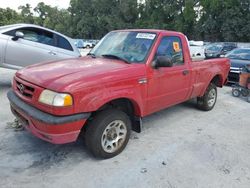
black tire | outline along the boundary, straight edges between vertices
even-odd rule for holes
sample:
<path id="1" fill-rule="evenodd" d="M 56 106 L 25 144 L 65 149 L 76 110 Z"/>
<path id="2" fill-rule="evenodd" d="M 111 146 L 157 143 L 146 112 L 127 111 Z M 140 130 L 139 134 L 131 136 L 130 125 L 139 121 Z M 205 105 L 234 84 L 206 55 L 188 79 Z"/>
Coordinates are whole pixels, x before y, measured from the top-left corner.
<path id="1" fill-rule="evenodd" d="M 213 109 L 216 103 L 217 99 L 217 89 L 215 85 L 216 84 L 210 83 L 206 90 L 205 94 L 202 97 L 198 97 L 197 100 L 197 107 L 202 110 L 205 111 L 209 111 Z"/>
<path id="2" fill-rule="evenodd" d="M 249 94 L 249 93 L 248 89 L 245 89 L 245 88 L 241 90 L 241 93 L 243 97 L 247 97 Z"/>
<path id="3" fill-rule="evenodd" d="M 242 94 L 241 93 L 238 89 L 233 88 L 232 90 L 232 94 L 234 97 L 238 97 Z"/>
<path id="4" fill-rule="evenodd" d="M 85 133 L 85 142 L 87 147 L 94 156 L 98 158 L 102 158 L 106 159 L 111 158 L 121 153 L 126 146 L 128 142 L 130 136 L 131 128 L 131 121 L 127 114 L 122 111 L 114 109 L 108 109 L 110 110 L 100 111 L 89 123 L 87 129 Z M 122 130 L 127 132 L 122 135 L 121 129 Z M 116 128 L 120 130 L 118 134 Z M 125 137 L 120 139 L 120 136 Z M 111 143 L 115 141 L 117 143 Z"/>

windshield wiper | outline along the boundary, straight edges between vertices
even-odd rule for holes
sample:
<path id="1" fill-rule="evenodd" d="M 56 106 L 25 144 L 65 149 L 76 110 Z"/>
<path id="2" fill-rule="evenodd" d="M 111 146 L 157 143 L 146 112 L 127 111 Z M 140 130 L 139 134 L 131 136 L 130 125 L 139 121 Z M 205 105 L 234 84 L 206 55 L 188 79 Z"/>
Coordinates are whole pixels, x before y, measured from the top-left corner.
<path id="1" fill-rule="evenodd" d="M 101 56 L 109 58 L 113 58 L 121 60 L 125 62 L 126 63 L 130 64 L 130 62 L 124 58 L 121 57 L 113 54 L 104 54 Z"/>
<path id="2" fill-rule="evenodd" d="M 93 53 L 89 52 L 88 54 L 87 52 L 87 56 L 89 56 L 89 54 L 92 58 L 96 58 L 96 55 Z"/>

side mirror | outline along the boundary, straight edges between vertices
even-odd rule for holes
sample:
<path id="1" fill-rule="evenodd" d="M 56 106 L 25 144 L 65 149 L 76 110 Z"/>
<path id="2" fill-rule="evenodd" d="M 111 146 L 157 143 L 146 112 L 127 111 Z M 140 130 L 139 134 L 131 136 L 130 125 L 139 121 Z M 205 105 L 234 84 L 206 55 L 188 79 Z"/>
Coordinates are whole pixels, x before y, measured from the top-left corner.
<path id="1" fill-rule="evenodd" d="M 169 57 L 163 56 L 158 56 L 153 64 L 154 69 L 155 68 L 164 67 L 172 67 L 173 65 L 172 61 Z"/>
<path id="2" fill-rule="evenodd" d="M 24 37 L 24 33 L 20 31 L 16 31 L 15 34 L 15 36 L 11 39 L 15 41 L 19 39 L 19 38 L 23 38 Z"/>

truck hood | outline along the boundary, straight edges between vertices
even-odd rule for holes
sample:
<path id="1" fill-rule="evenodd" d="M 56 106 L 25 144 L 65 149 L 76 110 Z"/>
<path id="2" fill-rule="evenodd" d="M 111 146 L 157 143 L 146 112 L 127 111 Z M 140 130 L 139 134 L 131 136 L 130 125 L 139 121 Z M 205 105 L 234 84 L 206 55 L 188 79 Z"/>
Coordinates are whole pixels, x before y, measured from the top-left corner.
<path id="1" fill-rule="evenodd" d="M 124 79 L 145 75 L 145 68 L 141 68 L 146 66 L 143 64 L 127 64 L 124 62 L 119 60 L 103 58 L 94 58 L 87 56 L 85 57 L 78 58 L 56 61 L 47 63 L 43 63 L 30 66 L 20 70 L 16 74 L 16 76 L 22 79 L 44 88 L 50 89 L 56 91 L 69 90 L 74 85 L 81 84 L 81 87 L 86 86 L 84 87 L 90 86 L 94 84 Z"/>

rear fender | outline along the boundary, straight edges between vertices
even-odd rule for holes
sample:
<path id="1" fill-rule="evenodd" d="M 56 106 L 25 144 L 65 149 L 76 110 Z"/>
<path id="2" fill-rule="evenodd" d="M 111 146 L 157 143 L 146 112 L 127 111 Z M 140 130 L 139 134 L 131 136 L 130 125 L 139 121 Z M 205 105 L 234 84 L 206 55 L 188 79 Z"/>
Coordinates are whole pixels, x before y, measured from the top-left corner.
<path id="1" fill-rule="evenodd" d="M 210 83 L 214 83 L 217 87 L 223 87 L 225 81 L 223 80 L 223 76 L 219 73 L 218 73 L 214 75 L 209 77 L 207 84 L 206 84 L 201 93 L 200 96 L 203 96 L 205 93 Z"/>

